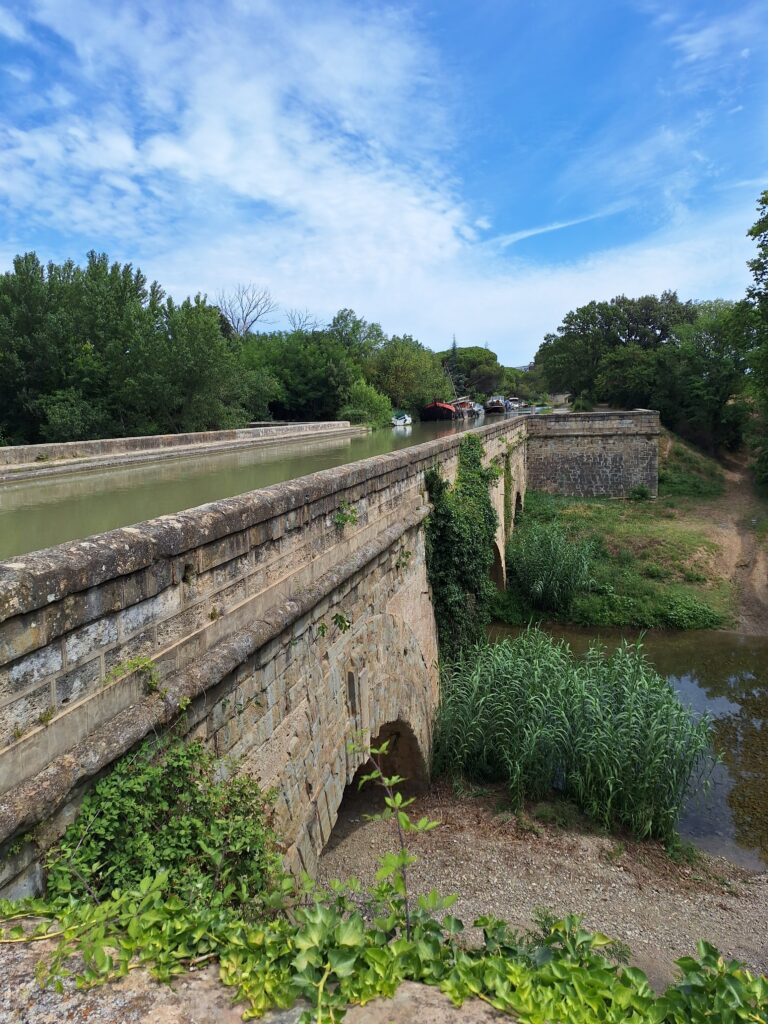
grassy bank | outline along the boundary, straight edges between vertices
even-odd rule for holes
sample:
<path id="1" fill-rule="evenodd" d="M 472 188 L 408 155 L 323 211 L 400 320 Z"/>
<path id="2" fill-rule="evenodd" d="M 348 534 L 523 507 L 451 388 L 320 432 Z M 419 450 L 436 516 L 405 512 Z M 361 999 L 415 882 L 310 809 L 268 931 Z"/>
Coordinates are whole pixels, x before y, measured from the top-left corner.
<path id="1" fill-rule="evenodd" d="M 650 502 L 641 490 L 632 500 L 576 499 L 529 492 L 508 549 L 508 591 L 495 597 L 493 613 L 496 620 L 519 626 L 537 617 L 589 626 L 692 629 L 729 626 L 733 612 L 732 585 L 718 573 L 718 547 L 706 534 L 686 521 L 685 511 L 723 495 L 724 477 L 719 464 L 668 434 L 662 437 L 658 500 Z M 586 565 L 569 600 L 543 601 L 536 595 L 543 587 L 525 549 L 553 541 L 550 571 L 558 573 L 567 553 L 580 552 Z M 562 561 L 554 555 L 559 544 L 564 556 Z"/>

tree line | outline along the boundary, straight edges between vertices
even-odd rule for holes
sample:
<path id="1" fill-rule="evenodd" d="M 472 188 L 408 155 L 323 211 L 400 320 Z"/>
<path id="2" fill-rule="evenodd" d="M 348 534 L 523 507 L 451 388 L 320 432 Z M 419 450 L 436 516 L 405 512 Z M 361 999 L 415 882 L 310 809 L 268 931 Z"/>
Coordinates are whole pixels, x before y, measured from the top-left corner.
<path id="1" fill-rule="evenodd" d="M 768 481 L 768 190 L 758 200 L 758 220 L 748 233 L 757 241 L 758 254 L 749 264 L 754 281 L 741 301 L 682 301 L 673 290 L 632 299 L 622 295 L 605 302 L 593 301 L 568 313 L 556 331 L 546 336 L 535 357 L 533 375 L 542 388 L 570 392 L 576 397 L 576 407 L 586 409 L 599 402 L 620 408 L 657 408 L 666 426 L 707 450 L 740 447 L 746 438 L 753 448 L 759 479 Z"/>
<path id="2" fill-rule="evenodd" d="M 30 443 L 228 428 L 263 419 L 311 420 L 341 418 L 376 424 L 389 422 L 393 407 L 415 412 L 431 401 L 455 397 L 456 389 L 480 396 L 522 382 L 523 375 L 500 364 L 495 354 L 482 347 L 451 347 L 437 354 L 409 335 L 386 336 L 380 327 L 344 308 L 326 325 L 318 325 L 307 312 L 288 311 L 288 330 L 264 330 L 276 306 L 267 290 L 244 285 L 210 303 L 201 294 L 177 303 L 133 265 L 110 262 L 106 254 L 90 253 L 83 267 L 71 261 L 43 264 L 34 252 L 15 257 L 12 270 L 0 276 L 0 443 Z"/>

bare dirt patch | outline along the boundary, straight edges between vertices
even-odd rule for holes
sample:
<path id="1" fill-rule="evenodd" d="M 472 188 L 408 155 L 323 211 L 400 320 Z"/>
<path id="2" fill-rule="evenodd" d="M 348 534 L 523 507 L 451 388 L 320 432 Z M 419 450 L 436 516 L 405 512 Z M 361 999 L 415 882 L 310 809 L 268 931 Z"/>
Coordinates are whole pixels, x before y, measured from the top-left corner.
<path id="1" fill-rule="evenodd" d="M 536 908 L 545 907 L 560 915 L 572 912 L 583 914 L 586 926 L 629 944 L 633 963 L 646 971 L 653 985 L 661 990 L 674 979 L 676 958 L 695 954 L 697 939 L 706 938 L 726 955 L 743 960 L 754 972 L 768 973 L 768 874 L 751 874 L 725 860 L 704 855 L 692 866 L 674 863 L 659 845 L 518 821 L 517 817 L 498 813 L 501 790 L 480 798 L 458 798 L 447 785 L 439 785 L 416 801 L 413 812 L 441 820 L 441 827 L 409 843 L 420 860 L 410 871 L 415 892 L 461 893 L 452 911 L 470 927 L 474 919 L 485 914 L 503 918 L 520 929 L 531 927 Z M 372 796 L 350 794 L 344 801 L 334 833 L 319 866 L 322 881 L 354 875 L 372 883 L 379 855 L 397 845 L 393 824 L 366 821 L 362 815 L 371 807 Z M 469 941 L 478 941 L 479 933 L 468 928 Z"/>
<path id="2" fill-rule="evenodd" d="M 739 632 L 749 635 L 768 635 L 768 551 L 759 536 L 756 527 L 766 515 L 766 502 L 755 494 L 748 470 L 742 457 L 733 455 L 724 459 L 725 492 L 721 497 L 690 505 L 676 514 L 677 520 L 705 533 L 718 546 L 717 569 L 720 575 L 734 584 L 737 601 L 735 629 Z"/>

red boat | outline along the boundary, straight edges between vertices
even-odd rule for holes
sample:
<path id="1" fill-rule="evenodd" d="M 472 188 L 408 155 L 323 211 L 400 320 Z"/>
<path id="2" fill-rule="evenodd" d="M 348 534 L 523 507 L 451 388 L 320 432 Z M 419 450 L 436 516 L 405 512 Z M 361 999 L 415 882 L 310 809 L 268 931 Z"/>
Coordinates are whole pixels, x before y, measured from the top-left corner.
<path id="1" fill-rule="evenodd" d="M 426 406 L 421 410 L 420 417 L 421 421 L 450 420 L 458 419 L 460 415 L 453 405 L 440 401 L 434 401 Z"/>

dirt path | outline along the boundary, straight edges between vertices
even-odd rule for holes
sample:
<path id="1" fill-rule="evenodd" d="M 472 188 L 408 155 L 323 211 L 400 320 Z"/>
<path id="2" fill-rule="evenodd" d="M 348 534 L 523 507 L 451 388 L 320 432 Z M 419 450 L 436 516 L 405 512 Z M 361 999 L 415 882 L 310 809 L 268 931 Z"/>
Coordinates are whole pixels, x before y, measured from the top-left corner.
<path id="1" fill-rule="evenodd" d="M 720 547 L 721 556 L 715 567 L 720 574 L 734 583 L 737 599 L 735 630 L 750 635 L 768 635 L 768 543 L 759 539 L 755 525 L 768 514 L 768 503 L 756 495 L 744 460 L 737 456 L 728 456 L 724 462 L 725 492 L 720 498 L 692 506 L 679 514 L 679 519 L 690 523 L 707 534 Z"/>
<path id="2" fill-rule="evenodd" d="M 588 928 L 601 931 L 630 945 L 633 963 L 645 971 L 655 988 L 662 989 L 674 978 L 676 958 L 695 954 L 697 939 L 706 938 L 728 956 L 742 959 L 755 972 L 768 973 L 768 873 L 749 873 L 722 859 L 704 855 L 692 866 L 674 864 L 659 846 L 530 823 L 521 827 L 516 818 L 495 813 L 501 793 L 488 798 L 459 799 L 447 786 L 438 786 L 414 804 L 414 813 L 441 820 L 442 826 L 409 844 L 420 858 L 411 875 L 416 892 L 461 893 L 453 912 L 469 926 L 476 917 L 487 914 L 506 919 L 519 928 L 530 927 L 536 907 L 547 907 L 557 914 L 582 913 Z M 358 876 L 366 883 L 372 882 L 378 856 L 395 846 L 393 823 L 369 822 L 362 817 L 368 808 L 365 796 L 346 797 L 334 833 L 320 863 L 320 880 Z"/>

